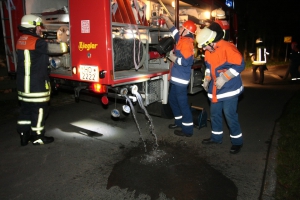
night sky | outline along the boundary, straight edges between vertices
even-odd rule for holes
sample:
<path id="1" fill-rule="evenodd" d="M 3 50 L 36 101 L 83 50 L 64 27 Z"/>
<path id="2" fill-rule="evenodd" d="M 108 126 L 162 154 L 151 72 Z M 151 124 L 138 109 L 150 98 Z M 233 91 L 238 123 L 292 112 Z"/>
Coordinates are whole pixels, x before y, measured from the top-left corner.
<path id="1" fill-rule="evenodd" d="M 249 41 L 247 48 L 251 48 L 251 42 L 253 43 L 257 37 L 261 37 L 269 48 L 275 47 L 276 48 L 281 48 L 277 51 L 282 51 L 286 45 L 283 41 L 285 36 L 292 36 L 293 41 L 300 43 L 300 5 L 299 1 L 295 0 L 235 0 L 235 8 L 238 15 L 239 25 L 239 44 L 240 48 L 245 48 L 245 40 Z"/>
<path id="2" fill-rule="evenodd" d="M 285 36 L 292 36 L 293 41 L 300 43 L 300 2 L 297 0 L 235 0 L 235 10 L 238 16 L 238 47 L 241 52 L 246 52 L 252 48 L 255 42 L 258 37 L 262 38 L 266 45 L 268 49 L 274 51 L 273 56 L 282 56 L 285 52 L 287 44 L 283 42 Z M 2 46 L 3 41 L 2 30 L 2 25 L 1 28 L 1 40 L 0 45 Z"/>

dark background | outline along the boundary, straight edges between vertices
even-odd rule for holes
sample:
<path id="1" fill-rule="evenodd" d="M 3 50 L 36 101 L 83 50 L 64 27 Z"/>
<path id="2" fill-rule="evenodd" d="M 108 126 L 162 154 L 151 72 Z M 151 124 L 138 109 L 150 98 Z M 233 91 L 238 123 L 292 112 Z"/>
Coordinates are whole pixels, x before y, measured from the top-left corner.
<path id="1" fill-rule="evenodd" d="M 235 0 L 235 10 L 238 16 L 239 31 L 238 34 L 238 49 L 246 56 L 253 47 L 257 38 L 260 37 L 264 42 L 270 55 L 270 59 L 280 61 L 284 60 L 286 54 L 286 50 L 290 51 L 290 44 L 284 43 L 284 36 L 291 36 L 293 41 L 299 42 L 300 36 L 300 3 L 296 0 Z"/>
<path id="2" fill-rule="evenodd" d="M 298 0 L 234 0 L 235 10 L 238 17 L 238 38 L 237 47 L 243 54 L 245 59 L 249 59 L 248 53 L 252 51 L 255 41 L 258 37 L 262 38 L 270 54 L 269 59 L 276 61 L 284 61 L 287 53 L 289 55 L 290 48 L 290 44 L 284 43 L 284 36 L 292 36 L 292 40 L 300 43 L 300 4 Z M 1 31 L 0 38 L 0 52 L 3 53 L 4 49 L 3 42 L 2 25 L 1 23 L 0 30 Z M 198 0 L 193 0 L 194 2 Z"/>

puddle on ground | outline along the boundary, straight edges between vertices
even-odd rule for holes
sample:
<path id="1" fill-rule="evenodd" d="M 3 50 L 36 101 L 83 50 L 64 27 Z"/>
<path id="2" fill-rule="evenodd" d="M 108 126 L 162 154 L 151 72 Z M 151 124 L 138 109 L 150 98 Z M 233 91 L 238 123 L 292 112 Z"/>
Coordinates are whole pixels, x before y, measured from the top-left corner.
<path id="1" fill-rule="evenodd" d="M 118 186 L 122 189 L 128 189 L 128 191 L 135 191 L 135 199 L 141 194 L 148 194 L 153 200 L 158 198 L 162 192 L 167 198 L 179 200 L 185 200 L 190 199 L 196 200 L 200 199 L 209 200 L 214 200 L 219 199 L 226 200 L 237 199 L 237 194 L 238 190 L 234 183 L 229 179 L 209 165 L 205 160 L 194 153 L 197 151 L 180 145 L 159 144 L 159 148 L 155 151 L 149 150 L 145 153 L 143 144 L 129 150 L 126 154 L 123 160 L 115 164 L 111 173 L 108 179 L 107 190 L 114 186 Z"/>

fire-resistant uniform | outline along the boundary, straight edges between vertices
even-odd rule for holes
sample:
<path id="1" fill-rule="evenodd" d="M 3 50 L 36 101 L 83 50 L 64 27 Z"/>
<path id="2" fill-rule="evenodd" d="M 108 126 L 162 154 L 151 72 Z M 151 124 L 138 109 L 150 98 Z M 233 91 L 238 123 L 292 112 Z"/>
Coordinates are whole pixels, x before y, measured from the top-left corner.
<path id="1" fill-rule="evenodd" d="M 18 39 L 16 47 L 17 51 L 17 82 L 18 98 L 21 104 L 21 112 L 18 119 L 17 124 L 17 130 L 19 133 L 30 132 L 32 136 L 39 135 L 43 135 L 45 132 L 45 118 L 47 117 L 48 109 L 48 103 L 50 99 L 50 85 L 48 72 L 48 68 L 49 58 L 47 54 L 48 50 L 47 42 L 34 33 L 29 31 L 23 30 L 23 35 Z"/>
<path id="2" fill-rule="evenodd" d="M 294 41 L 291 45 L 292 47 L 289 59 L 290 60 L 289 71 L 291 75 L 291 81 L 300 80 L 299 65 L 300 67 L 300 52 L 298 48 L 298 44 L 295 42 Z"/>
<path id="3" fill-rule="evenodd" d="M 169 96 L 169 102 L 173 112 L 175 119 L 175 124 L 182 127 L 182 132 L 188 135 L 193 135 L 193 123 L 192 114 L 188 103 L 187 90 L 190 79 L 191 73 L 191 68 L 193 63 L 194 57 L 194 48 L 193 44 L 194 38 L 191 32 L 183 37 L 179 35 L 179 31 L 173 26 L 170 30 L 172 33 L 176 43 L 176 47 L 174 53 L 177 58 L 171 70 L 171 77 L 170 81 L 171 85 Z"/>
<path id="4" fill-rule="evenodd" d="M 227 41 L 229 41 L 230 37 L 230 33 L 229 32 L 230 26 L 228 21 L 223 19 L 224 20 L 220 19 L 216 19 L 215 22 L 219 24 L 222 29 L 224 33 L 223 39 Z"/>
<path id="5" fill-rule="evenodd" d="M 223 39 L 227 41 L 229 41 L 230 37 L 230 35 L 229 31 L 230 27 L 229 23 L 226 19 L 226 15 L 224 10 L 221 9 L 223 8 L 219 8 L 212 11 L 212 17 L 216 18 L 215 19 L 215 23 L 219 24 L 224 33 Z M 213 28 L 212 26 L 207 27 L 214 31 L 218 31 L 218 30 Z"/>
<path id="6" fill-rule="evenodd" d="M 245 68 L 245 63 L 240 53 L 237 49 L 232 43 L 222 40 L 220 40 L 216 45 L 214 52 L 205 51 L 206 74 L 210 74 L 211 81 L 210 81 L 208 89 L 208 96 L 211 102 L 211 119 L 212 129 L 211 140 L 221 144 L 223 136 L 223 115 L 222 111 L 223 109 L 230 131 L 230 136 L 232 145 L 243 145 L 242 132 L 238 120 L 237 107 L 238 97 L 243 91 L 244 88 L 242 82 L 240 74 Z M 222 89 L 217 89 L 216 83 L 216 79 L 222 74 L 226 74 L 227 70 L 233 77 L 225 77 L 229 80 L 220 88 Z"/>
<path id="7" fill-rule="evenodd" d="M 264 72 L 267 68 L 266 64 L 267 62 L 267 56 L 269 53 L 267 52 L 265 47 L 263 43 L 260 39 L 257 39 L 256 42 L 256 46 L 255 50 L 251 53 L 250 52 L 250 56 L 252 60 L 252 67 L 253 71 L 252 72 L 253 78 L 253 82 L 257 82 L 257 79 L 259 84 L 263 84 L 264 80 Z M 259 69 L 260 74 L 259 79 L 257 77 L 256 70 Z"/>

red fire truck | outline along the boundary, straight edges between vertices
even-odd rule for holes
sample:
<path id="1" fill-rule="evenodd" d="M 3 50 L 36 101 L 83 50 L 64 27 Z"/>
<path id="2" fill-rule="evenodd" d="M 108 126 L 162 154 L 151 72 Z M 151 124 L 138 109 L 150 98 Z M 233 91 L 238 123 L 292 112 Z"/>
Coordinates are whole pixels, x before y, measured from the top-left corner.
<path id="1" fill-rule="evenodd" d="M 15 42 L 19 38 L 20 34 L 17 28 L 24 14 L 34 14 L 40 16 L 43 20 L 44 26 L 43 37 L 51 43 L 66 42 L 69 47 L 69 51 L 63 54 L 55 53 L 49 54 L 50 58 L 52 89 L 67 86 L 72 87 L 75 92 L 75 101 L 79 100 L 80 92 L 85 91 L 100 94 L 103 104 L 108 104 L 108 97 L 122 98 L 126 94 L 133 100 L 135 99 L 129 89 L 138 88 L 138 92 L 142 95 L 145 107 L 154 104 L 163 105 L 167 104 L 167 100 L 169 85 L 168 81 L 171 63 L 165 58 L 165 54 L 160 54 L 157 49 L 160 39 L 171 35 L 164 22 L 160 18 L 160 14 L 169 14 L 177 26 L 180 22 L 188 19 L 200 24 L 205 18 L 206 12 L 210 12 L 214 9 L 222 7 L 230 18 L 230 9 L 217 0 L 173 0 L 91 0 L 87 1 L 73 0 L 1 0 L 0 5 L 4 40 L 8 71 L 11 75 L 17 71 L 16 61 Z M 195 64 L 192 69 L 191 82 L 189 88 L 189 93 L 193 94 L 202 90 L 203 67 L 201 57 L 197 55 L 199 49 L 195 48 Z M 206 18 L 211 18 L 210 14 Z"/>

